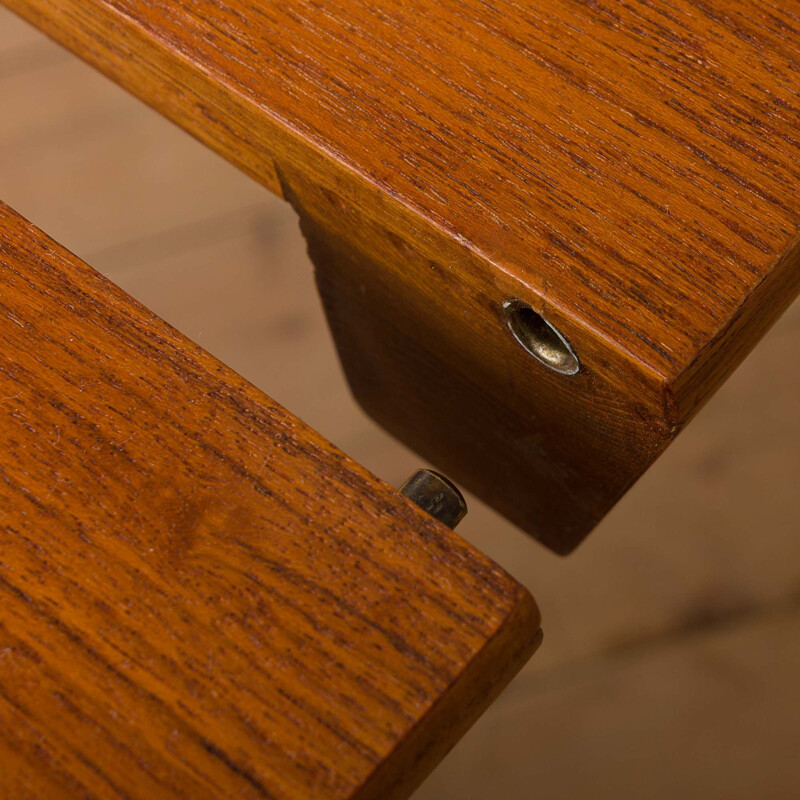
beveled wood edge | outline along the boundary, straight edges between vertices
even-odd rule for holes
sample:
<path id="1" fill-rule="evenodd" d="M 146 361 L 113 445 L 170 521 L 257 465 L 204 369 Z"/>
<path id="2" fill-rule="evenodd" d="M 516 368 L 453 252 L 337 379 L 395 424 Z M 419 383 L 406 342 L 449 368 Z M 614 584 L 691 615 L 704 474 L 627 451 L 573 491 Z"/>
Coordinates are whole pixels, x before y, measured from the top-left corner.
<path id="1" fill-rule="evenodd" d="M 668 416 L 677 432 L 694 417 L 754 348 L 800 293 L 800 234 L 789 242 L 784 252 L 775 262 L 771 270 L 744 302 L 709 341 L 704 344 L 693 363 L 670 380 L 663 382 Z"/>
<path id="2" fill-rule="evenodd" d="M 514 611 L 448 689 L 418 722 L 412 731 L 395 750 L 393 759 L 387 759 L 369 776 L 352 800 L 403 800 L 411 795 L 509 684 L 540 646 L 543 638 L 538 607 L 529 592 L 521 586 Z M 476 694 L 472 687 L 479 675 L 494 674 L 497 678 L 480 694 Z"/>

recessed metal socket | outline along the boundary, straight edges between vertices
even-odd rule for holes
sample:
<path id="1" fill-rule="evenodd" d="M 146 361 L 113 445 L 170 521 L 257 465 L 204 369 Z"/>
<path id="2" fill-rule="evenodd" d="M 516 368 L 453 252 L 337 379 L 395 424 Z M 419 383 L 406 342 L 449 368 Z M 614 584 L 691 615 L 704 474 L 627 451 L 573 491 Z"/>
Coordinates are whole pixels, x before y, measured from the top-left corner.
<path id="1" fill-rule="evenodd" d="M 404 495 L 429 514 L 453 530 L 467 513 L 467 507 L 465 499 L 459 490 L 448 478 L 430 469 L 420 469 L 407 480 L 400 490 Z"/>
<path id="2" fill-rule="evenodd" d="M 519 344 L 530 354 L 543 364 L 556 372 L 566 375 L 576 375 L 581 367 L 577 356 L 568 341 L 555 326 L 538 313 L 529 304 L 517 299 L 504 302 L 503 309 L 508 327 Z"/>

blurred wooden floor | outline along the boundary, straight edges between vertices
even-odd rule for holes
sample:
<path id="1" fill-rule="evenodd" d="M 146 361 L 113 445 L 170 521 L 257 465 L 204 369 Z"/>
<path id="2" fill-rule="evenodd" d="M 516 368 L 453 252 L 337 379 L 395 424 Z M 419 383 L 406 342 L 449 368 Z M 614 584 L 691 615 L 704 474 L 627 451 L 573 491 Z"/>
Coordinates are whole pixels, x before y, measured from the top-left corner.
<path id="1" fill-rule="evenodd" d="M 576 553 L 564 560 L 548 553 L 476 502 L 459 530 L 531 588 L 544 611 L 545 643 L 536 658 L 417 794 L 417 800 L 494 800 L 584 798 L 771 798 L 800 797 L 800 308 L 796 304 L 680 439 Z M 398 484 L 421 462 L 366 419 L 353 403 L 340 374 L 314 289 L 311 271 L 292 211 L 231 167 L 6 12 L 0 10 L 0 197 L 392 484 Z"/>

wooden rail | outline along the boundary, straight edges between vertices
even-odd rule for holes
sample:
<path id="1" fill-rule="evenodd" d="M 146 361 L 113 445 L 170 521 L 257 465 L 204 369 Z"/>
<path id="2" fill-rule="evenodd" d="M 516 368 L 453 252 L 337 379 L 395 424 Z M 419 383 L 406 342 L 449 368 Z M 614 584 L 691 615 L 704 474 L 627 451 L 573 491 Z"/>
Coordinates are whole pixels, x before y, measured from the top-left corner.
<path id="1" fill-rule="evenodd" d="M 160 320 L 15 213 L 0 203 L 0 617 L 0 796 L 7 798 L 405 798 L 530 656 L 540 639 L 538 611 L 527 591 L 459 537 L 353 462 L 281 407 Z"/>
<path id="2" fill-rule="evenodd" d="M 800 139 L 797 135 L 800 8 L 796 0 L 676 0 L 672 3 L 554 0 L 542 2 L 308 2 L 304 0 L 140 3 L 129 0 L 4 0 L 8 5 L 294 204 L 301 216 L 342 360 L 358 399 L 380 422 L 559 552 L 571 549 L 669 443 L 794 297 L 799 285 Z"/>

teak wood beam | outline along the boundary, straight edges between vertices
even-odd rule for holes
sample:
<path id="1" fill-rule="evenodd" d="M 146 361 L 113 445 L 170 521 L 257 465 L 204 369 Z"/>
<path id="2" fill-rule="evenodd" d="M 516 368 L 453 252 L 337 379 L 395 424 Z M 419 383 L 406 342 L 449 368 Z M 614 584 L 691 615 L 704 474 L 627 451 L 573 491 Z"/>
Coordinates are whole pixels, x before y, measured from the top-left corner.
<path id="1" fill-rule="evenodd" d="M 795 0 L 674 0 L 670 3 L 565 0 L 416 2 L 407 0 L 156 2 L 125 0 L 4 0 L 15 10 L 292 203 L 299 212 L 342 361 L 359 400 L 379 421 L 527 530 L 561 553 L 569 551 L 675 437 L 795 296 L 800 278 L 799 236 L 800 4 Z"/>
<path id="2" fill-rule="evenodd" d="M 8 208 L 0 203 L 0 795 L 4 798 L 315 798 L 406 798 L 527 660 L 540 640 L 538 611 L 528 592 L 458 536 L 355 463 L 263 394 L 163 322 Z"/>

